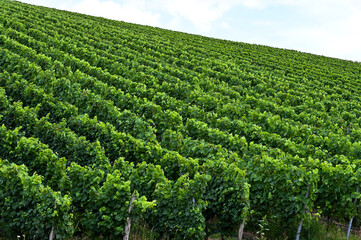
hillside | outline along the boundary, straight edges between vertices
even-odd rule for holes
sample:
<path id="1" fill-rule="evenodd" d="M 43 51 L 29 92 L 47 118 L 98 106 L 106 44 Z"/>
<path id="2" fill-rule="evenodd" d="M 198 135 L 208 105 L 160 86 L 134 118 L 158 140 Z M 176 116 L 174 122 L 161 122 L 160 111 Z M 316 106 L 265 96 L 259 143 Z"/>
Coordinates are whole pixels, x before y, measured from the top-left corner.
<path id="1" fill-rule="evenodd" d="M 361 182 L 361 63 L 330 58 L 294 51 L 215 39 L 25 4 L 8 0 L 0 0 L 0 234 L 10 239 L 16 235 L 37 239 L 49 239 L 50 232 L 58 239 L 68 239 L 75 236 L 104 239 L 121 239 L 124 235 L 128 217 L 134 226 L 145 225 L 154 232 L 156 238 L 187 239 L 202 239 L 214 233 L 235 233 L 245 225 L 246 231 L 257 232 L 260 221 L 266 217 L 268 222 L 279 230 L 279 236 L 285 234 L 294 239 L 301 219 L 306 220 L 313 213 L 345 223 L 357 214 L 361 201 L 355 202 Z"/>

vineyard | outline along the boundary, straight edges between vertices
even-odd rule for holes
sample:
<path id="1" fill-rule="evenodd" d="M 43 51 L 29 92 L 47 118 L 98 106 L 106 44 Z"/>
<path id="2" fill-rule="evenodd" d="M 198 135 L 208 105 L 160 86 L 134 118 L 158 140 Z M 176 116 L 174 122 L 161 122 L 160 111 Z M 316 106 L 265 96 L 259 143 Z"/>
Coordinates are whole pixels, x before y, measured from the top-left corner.
<path id="1" fill-rule="evenodd" d="M 297 228 L 302 237 L 302 223 L 316 215 L 347 223 L 355 217 L 361 204 L 359 191 L 361 177 L 361 64 L 294 51 L 215 39 L 25 4 L 8 0 L 0 0 L 0 234 L 9 239 L 19 236 L 25 239 L 68 239 L 74 237 L 94 239 L 123 239 L 128 224 L 144 224 L 161 238 L 180 239 L 204 239 L 215 232 L 226 233 L 247 230 L 256 232 L 259 221 L 265 218 L 280 229 L 280 236 L 296 237 Z"/>

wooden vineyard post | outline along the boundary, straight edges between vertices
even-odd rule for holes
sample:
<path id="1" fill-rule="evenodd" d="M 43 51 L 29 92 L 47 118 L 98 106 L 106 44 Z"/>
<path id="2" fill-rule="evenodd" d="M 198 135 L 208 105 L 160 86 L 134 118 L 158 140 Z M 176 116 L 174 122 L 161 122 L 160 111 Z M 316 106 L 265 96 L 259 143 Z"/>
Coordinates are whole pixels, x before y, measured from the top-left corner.
<path id="1" fill-rule="evenodd" d="M 243 233 L 245 222 L 245 217 L 239 228 L 238 235 L 238 236 L 237 240 L 241 240 L 243 235 Z"/>
<path id="2" fill-rule="evenodd" d="M 353 220 L 353 217 L 351 217 L 350 221 L 348 226 L 346 239 L 348 240 L 350 233 Z M 354 206 L 356 206 L 357 198 L 355 198 L 354 201 Z M 356 193 L 359 193 L 359 186 L 357 186 Z"/>
<path id="3" fill-rule="evenodd" d="M 325 238 L 327 238 L 328 232 L 329 230 L 329 226 L 332 222 L 331 216 L 328 216 L 326 229 Z"/>
<path id="4" fill-rule="evenodd" d="M 131 227 L 131 220 L 130 216 L 128 216 L 127 219 L 127 224 L 125 228 L 125 234 L 123 240 L 129 240 L 130 229 Z M 129 208 L 129 215 L 130 213 L 132 209 L 132 205 L 133 201 L 137 198 L 136 197 L 135 195 L 132 195 Z"/>
<path id="5" fill-rule="evenodd" d="M 298 227 L 296 238 L 296 240 L 299 240 L 301 233 L 303 221 L 302 218 Z M 307 188 L 307 192 L 305 198 L 306 196 L 306 200 L 308 198 L 309 194 L 309 189 L 310 185 L 308 185 Z M 304 214 L 306 210 L 306 203 L 304 207 L 303 214 Z"/>
<path id="6" fill-rule="evenodd" d="M 49 236 L 49 240 L 53 240 L 54 238 L 54 226 L 52 226 L 51 232 Z"/>

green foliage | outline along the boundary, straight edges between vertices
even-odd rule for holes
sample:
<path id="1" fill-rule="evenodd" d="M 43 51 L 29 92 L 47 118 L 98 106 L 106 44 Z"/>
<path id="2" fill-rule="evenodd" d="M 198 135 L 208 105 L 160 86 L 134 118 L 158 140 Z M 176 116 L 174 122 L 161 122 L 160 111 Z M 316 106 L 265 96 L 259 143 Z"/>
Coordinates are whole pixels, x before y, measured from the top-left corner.
<path id="1" fill-rule="evenodd" d="M 52 228 L 54 227 L 55 239 L 65 239 L 71 236 L 73 232 L 73 215 L 71 212 L 71 198 L 66 195 L 62 196 L 60 192 L 55 192 L 48 187 L 43 185 L 42 177 L 38 175 L 28 175 L 28 169 L 23 165 L 17 165 L 0 159 L 0 204 L 1 208 L 0 215 L 0 225 L 9 231 L 17 235 L 29 235 L 36 239 L 45 239 L 49 237 Z"/>
<path id="2" fill-rule="evenodd" d="M 228 230 L 234 226 L 238 226 L 246 219 L 249 212 L 250 205 L 249 198 L 249 190 L 250 186 L 247 181 L 246 172 L 239 169 L 235 163 L 228 164 L 224 161 L 208 161 L 203 165 L 205 172 L 212 177 L 208 184 L 204 199 L 208 202 L 208 207 L 203 211 L 207 221 L 216 218 L 220 220 L 220 229 Z"/>
<path id="3" fill-rule="evenodd" d="M 319 180 L 319 176 L 317 171 L 307 171 L 306 167 L 288 166 L 280 161 L 276 161 L 265 157 L 261 159 L 256 159 L 249 163 L 248 168 L 253 170 L 249 177 L 249 182 L 251 185 L 250 195 L 251 205 L 255 211 L 256 219 L 261 219 L 263 216 L 256 216 L 259 214 L 267 215 L 269 220 L 277 221 L 284 226 L 281 227 L 286 227 L 297 221 L 304 218 L 305 213 L 305 209 L 313 209 L 314 205 L 314 201 L 317 191 L 317 184 Z M 267 188 L 267 192 L 263 190 Z"/>
<path id="4" fill-rule="evenodd" d="M 0 212 L 8 215 L 0 220 L 0 226 L 11 232 L 22 234 L 27 238 L 45 238 L 54 224 L 57 239 L 75 236 L 116 239 L 123 237 L 127 217 L 146 225 L 160 238 L 200 239 L 216 230 L 223 233 L 233 231 L 243 222 L 262 232 L 262 227 L 258 225 L 265 215 L 270 226 L 283 227 L 296 226 L 301 219 L 307 220 L 311 212 L 343 220 L 356 215 L 360 202 L 354 203 L 361 195 L 355 191 L 360 185 L 361 98 L 360 93 L 360 64 L 287 50 L 214 39 L 121 22 L 24 4 L 16 1 L 0 0 L 0 157 L 8 160 L 1 162 L 1 176 L 6 188 L 1 188 Z M 132 196 L 136 196 L 132 210 L 128 212 Z M 16 211 L 11 212 L 6 204 L 14 204 Z M 65 206 L 53 216 L 49 217 L 59 206 Z M 21 198 L 15 199 L 17 193 Z"/>
<path id="5" fill-rule="evenodd" d="M 156 200 L 156 208 L 149 216 L 150 222 L 155 229 L 163 236 L 167 236 L 178 239 L 203 239 L 205 235 L 205 219 L 202 214 L 202 211 L 206 208 L 207 204 L 204 200 L 202 200 L 206 190 L 207 184 L 210 178 L 208 175 L 202 175 L 197 173 L 194 177 L 194 179 L 190 179 L 188 175 L 182 175 L 176 182 L 168 181 L 158 186 L 153 195 Z"/>
<path id="6" fill-rule="evenodd" d="M 138 190 L 140 194 L 145 195 L 148 199 L 152 199 L 156 204 L 153 211 L 144 214 L 144 218 L 149 222 L 150 226 L 156 230 L 162 236 L 168 236 L 183 239 L 183 238 L 202 239 L 204 236 L 205 224 L 205 220 L 202 214 L 202 210 L 206 208 L 207 203 L 203 200 L 206 189 L 207 183 L 211 178 L 207 175 L 195 174 L 193 179 L 190 179 L 188 175 L 183 175 L 175 182 L 168 180 L 159 166 L 155 166 L 144 162 L 136 167 L 138 168 L 131 177 L 132 189 Z"/>

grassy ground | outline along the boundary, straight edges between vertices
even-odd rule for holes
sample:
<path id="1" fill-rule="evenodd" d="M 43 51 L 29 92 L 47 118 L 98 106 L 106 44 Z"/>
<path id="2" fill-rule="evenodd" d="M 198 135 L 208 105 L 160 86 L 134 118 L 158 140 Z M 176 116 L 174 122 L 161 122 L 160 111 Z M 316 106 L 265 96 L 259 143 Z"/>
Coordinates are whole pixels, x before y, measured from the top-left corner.
<path id="1" fill-rule="evenodd" d="M 347 225 L 336 223 L 327 224 L 326 220 L 314 219 L 309 222 L 304 224 L 302 229 L 301 240 L 335 240 L 346 239 Z M 145 226 L 138 225 L 133 227 L 130 238 L 132 240 L 154 240 L 159 239 L 159 237 Z M 267 239 L 284 240 L 284 236 L 276 238 L 271 236 L 277 234 L 273 232 L 269 232 L 273 230 L 265 230 L 262 232 L 255 233 L 249 232 L 245 232 L 242 239 L 251 240 L 263 240 Z M 349 240 L 361 240 L 361 228 L 357 228 L 352 230 Z M 211 235 L 208 239 L 211 240 L 222 240 L 220 233 Z M 234 235 L 228 235 L 223 239 L 230 240 L 237 240 L 237 236 L 235 231 Z M 290 236 L 286 239 L 294 239 L 294 236 Z M 267 229 L 267 226 L 264 227 Z"/>
<path id="2" fill-rule="evenodd" d="M 346 232 L 347 226 L 342 224 L 336 223 L 332 223 L 327 226 L 326 221 L 314 219 L 311 221 L 303 225 L 301 240 L 335 240 L 346 239 Z M 168 238 L 161 238 L 154 232 L 146 226 L 138 224 L 133 224 L 130 237 L 130 240 L 165 240 Z M 243 236 L 243 239 L 248 240 L 265 240 L 267 239 L 284 240 L 284 236 L 276 238 L 272 237 L 275 233 L 269 232 L 273 230 L 267 230 L 267 226 L 263 232 L 254 233 L 246 231 Z M 357 228 L 352 230 L 349 240 L 361 240 L 361 228 Z M 208 240 L 222 240 L 220 232 L 209 237 Z M 234 235 L 229 235 L 224 237 L 224 239 L 229 240 L 237 240 L 236 232 Z M 70 240 L 88 240 L 91 238 L 74 238 Z M 1 230 L 0 232 L 0 240 L 7 240 L 1 235 Z M 295 239 L 291 236 L 286 239 Z"/>
<path id="3" fill-rule="evenodd" d="M 346 239 L 347 225 L 336 223 L 332 223 L 327 225 L 326 221 L 314 219 L 308 223 L 304 224 L 302 229 L 301 240 L 335 240 Z M 276 238 L 268 237 L 273 235 L 270 229 L 265 231 L 256 233 L 244 232 L 243 239 L 249 240 L 262 240 L 269 239 L 280 240 L 284 240 L 284 236 Z M 350 235 L 349 240 L 361 240 L 361 228 L 356 228 L 358 229 L 353 229 Z M 220 233 L 213 235 L 208 240 L 222 240 Z M 230 240 L 237 240 L 237 236 L 236 235 L 232 236 L 227 236 L 223 239 Z M 294 236 L 290 237 L 287 237 L 287 239 L 294 239 Z"/>

